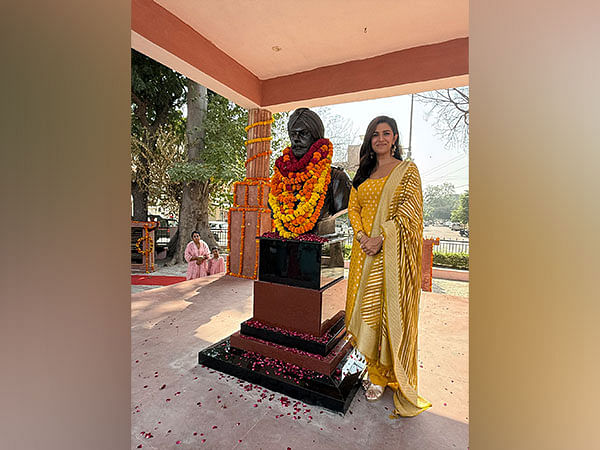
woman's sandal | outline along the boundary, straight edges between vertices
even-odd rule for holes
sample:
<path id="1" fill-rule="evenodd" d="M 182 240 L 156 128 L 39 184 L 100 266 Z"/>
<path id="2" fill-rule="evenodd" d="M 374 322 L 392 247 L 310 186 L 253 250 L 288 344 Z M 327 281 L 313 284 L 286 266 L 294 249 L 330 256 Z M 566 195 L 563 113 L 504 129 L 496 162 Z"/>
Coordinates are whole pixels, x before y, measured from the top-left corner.
<path id="1" fill-rule="evenodd" d="M 373 402 L 378 401 L 382 397 L 385 390 L 385 386 L 381 386 L 374 384 L 368 380 L 363 380 L 362 384 L 365 391 L 365 396 L 368 402 Z"/>

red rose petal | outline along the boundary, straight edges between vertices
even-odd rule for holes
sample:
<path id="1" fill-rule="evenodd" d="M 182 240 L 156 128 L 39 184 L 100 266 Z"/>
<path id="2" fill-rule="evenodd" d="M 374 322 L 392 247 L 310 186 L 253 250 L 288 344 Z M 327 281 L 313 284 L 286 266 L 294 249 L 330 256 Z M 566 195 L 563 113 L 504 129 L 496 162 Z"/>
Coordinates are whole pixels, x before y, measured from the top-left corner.
<path id="1" fill-rule="evenodd" d="M 166 388 L 166 384 L 164 384 L 158 389 L 161 390 Z"/>

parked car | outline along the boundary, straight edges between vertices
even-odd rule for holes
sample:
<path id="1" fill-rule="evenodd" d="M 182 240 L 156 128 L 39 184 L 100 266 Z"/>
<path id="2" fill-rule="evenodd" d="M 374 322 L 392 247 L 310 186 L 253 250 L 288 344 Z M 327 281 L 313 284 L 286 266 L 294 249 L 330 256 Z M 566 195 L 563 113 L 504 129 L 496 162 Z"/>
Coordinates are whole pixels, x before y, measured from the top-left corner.
<path id="1" fill-rule="evenodd" d="M 177 220 L 173 219 L 169 219 L 156 215 L 149 215 L 149 221 L 158 221 L 159 225 L 157 229 L 155 229 L 155 245 L 158 252 L 167 246 L 171 237 L 173 236 L 177 230 L 178 224 Z"/>
<path id="2" fill-rule="evenodd" d="M 469 237 L 469 230 L 467 229 L 461 229 L 459 232 L 460 235 L 464 237 Z"/>
<path id="3" fill-rule="evenodd" d="M 226 230 L 228 229 L 228 222 L 212 221 L 210 223 L 209 221 L 209 226 L 211 230 L 211 231 Z"/>
<path id="4" fill-rule="evenodd" d="M 452 231 L 459 231 L 463 229 L 464 228 L 462 224 L 458 223 L 452 223 L 450 227 Z"/>

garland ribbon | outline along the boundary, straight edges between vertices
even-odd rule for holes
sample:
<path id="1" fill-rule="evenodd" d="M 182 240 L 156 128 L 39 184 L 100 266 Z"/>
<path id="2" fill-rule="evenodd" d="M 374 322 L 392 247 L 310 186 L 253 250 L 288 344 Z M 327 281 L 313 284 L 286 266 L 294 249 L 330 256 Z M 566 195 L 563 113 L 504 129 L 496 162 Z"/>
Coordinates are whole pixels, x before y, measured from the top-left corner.
<path id="1" fill-rule="evenodd" d="M 267 137 L 264 137 L 247 140 L 244 143 L 246 146 L 253 143 L 259 142 L 263 142 L 272 140 L 274 138 L 271 136 Z"/>
<path id="2" fill-rule="evenodd" d="M 279 235 L 285 238 L 293 238 L 310 231 L 314 228 L 323 206 L 331 175 L 331 159 L 334 148 L 328 139 L 319 139 L 310 148 L 308 152 L 298 160 L 289 147 L 284 150 L 282 156 L 275 161 L 274 174 L 271 180 L 271 190 L 269 194 L 269 204 L 273 212 L 274 225 Z"/>
<path id="3" fill-rule="evenodd" d="M 262 121 L 256 122 L 252 124 L 245 127 L 245 130 L 246 132 L 252 128 L 256 126 L 265 125 L 270 124 L 274 122 L 274 120 L 272 117 L 271 119 L 266 121 Z"/>

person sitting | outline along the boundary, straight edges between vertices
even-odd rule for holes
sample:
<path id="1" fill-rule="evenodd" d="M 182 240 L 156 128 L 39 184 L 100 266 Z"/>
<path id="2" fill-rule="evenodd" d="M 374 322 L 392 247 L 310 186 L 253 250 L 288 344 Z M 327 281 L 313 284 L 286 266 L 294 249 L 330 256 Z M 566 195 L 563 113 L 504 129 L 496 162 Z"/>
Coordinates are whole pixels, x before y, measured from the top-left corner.
<path id="1" fill-rule="evenodd" d="M 219 256 L 219 251 L 217 247 L 212 247 L 212 256 L 208 260 L 208 275 L 212 275 L 226 271 L 225 270 L 225 265 L 223 257 Z"/>
<path id="2" fill-rule="evenodd" d="M 207 276 L 208 272 L 208 265 L 207 261 L 210 257 L 210 253 L 208 245 L 200 239 L 200 235 L 197 231 L 193 231 L 191 235 L 192 240 L 187 245 L 185 250 L 184 257 L 188 264 L 186 279 L 189 280 Z"/>

